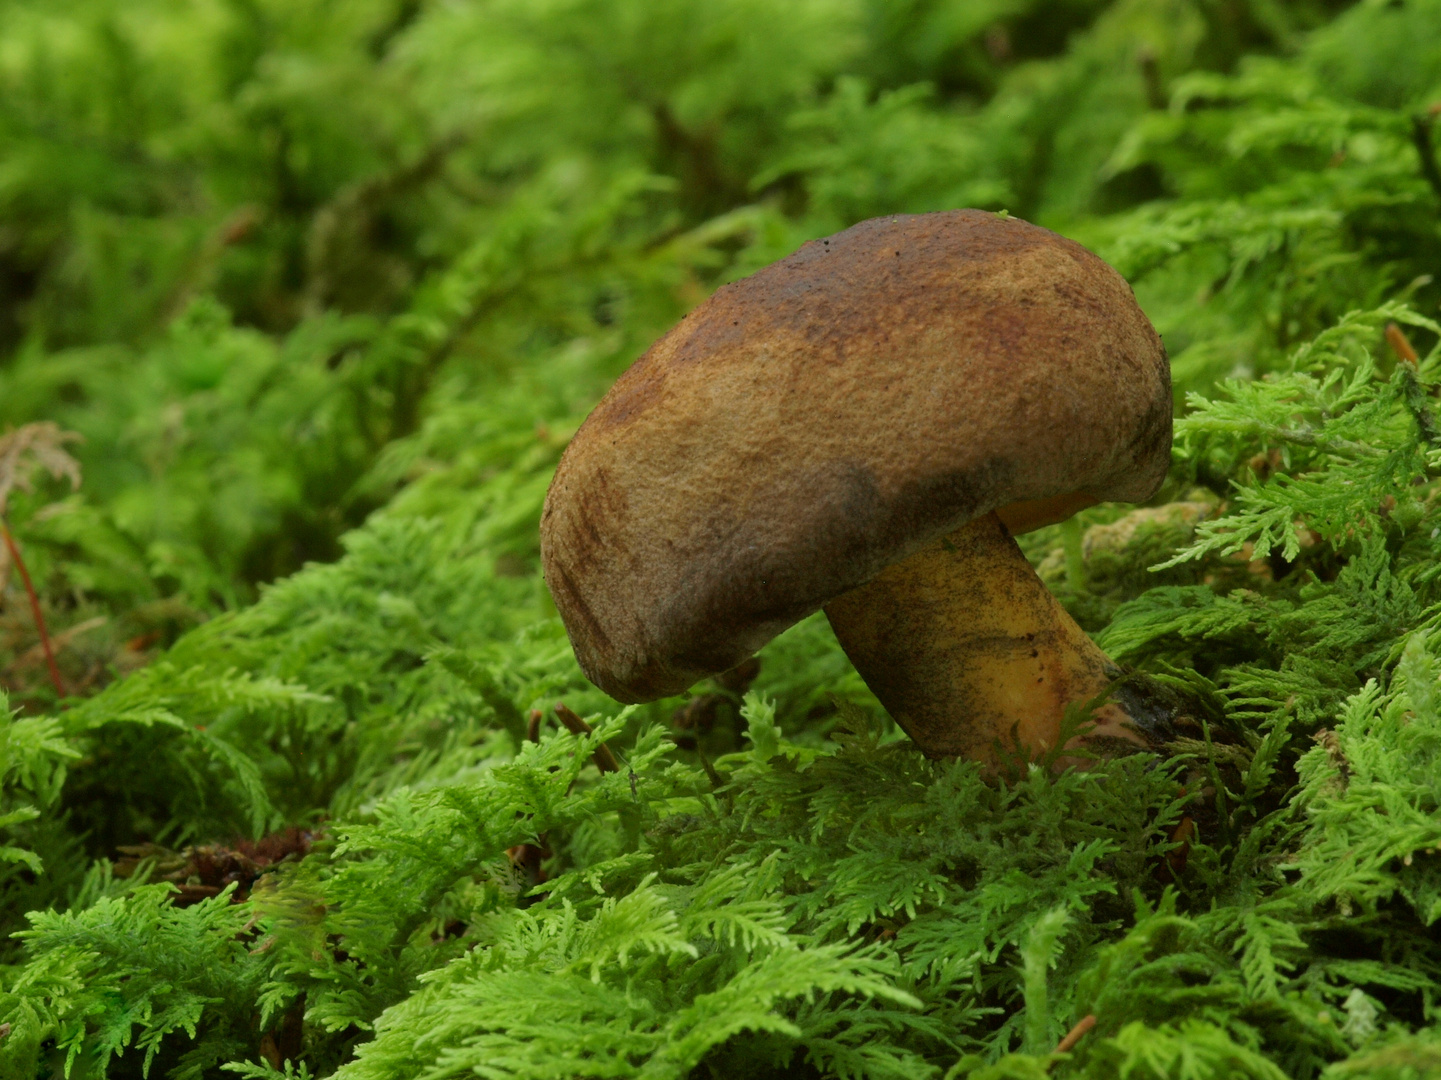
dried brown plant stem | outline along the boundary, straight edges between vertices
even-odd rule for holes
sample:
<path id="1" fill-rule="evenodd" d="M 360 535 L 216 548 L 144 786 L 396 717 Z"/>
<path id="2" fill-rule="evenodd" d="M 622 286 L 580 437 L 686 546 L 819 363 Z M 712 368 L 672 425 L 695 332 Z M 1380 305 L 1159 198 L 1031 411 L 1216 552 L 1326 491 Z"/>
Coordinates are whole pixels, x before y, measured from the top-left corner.
<path id="1" fill-rule="evenodd" d="M 1088 1014 L 1075 1024 L 1057 1046 L 1054 1052 L 1058 1054 L 1070 1052 L 1089 1031 L 1095 1026 L 1097 1019 L 1094 1014 Z"/>
<path id="2" fill-rule="evenodd" d="M 512 864 L 532 887 L 547 880 L 542 861 L 550 854 L 546 849 L 546 835 L 542 833 L 536 836 L 537 843 L 523 842 L 508 848 L 506 854 Z M 541 710 L 535 709 L 529 712 L 527 731 L 527 740 L 532 743 L 539 743 L 544 714 Z"/>
<path id="3" fill-rule="evenodd" d="M 1386 325 L 1384 333 L 1386 341 L 1398 358 L 1414 367 L 1419 364 L 1419 357 L 1405 333 L 1396 322 L 1390 322 Z"/>
<path id="4" fill-rule="evenodd" d="M 27 595 L 43 650 L 49 675 L 58 696 L 62 698 L 67 695 L 58 668 L 40 602 L 21 552 L 6 521 L 0 517 L 0 531 L 11 560 L 19 572 Z"/>
<path id="5" fill-rule="evenodd" d="M 562 703 L 557 703 L 554 712 L 568 730 L 576 735 L 593 734 L 593 728 L 583 719 Z M 600 772 L 619 772 L 619 767 L 606 742 L 600 742 L 593 753 L 593 759 Z"/>

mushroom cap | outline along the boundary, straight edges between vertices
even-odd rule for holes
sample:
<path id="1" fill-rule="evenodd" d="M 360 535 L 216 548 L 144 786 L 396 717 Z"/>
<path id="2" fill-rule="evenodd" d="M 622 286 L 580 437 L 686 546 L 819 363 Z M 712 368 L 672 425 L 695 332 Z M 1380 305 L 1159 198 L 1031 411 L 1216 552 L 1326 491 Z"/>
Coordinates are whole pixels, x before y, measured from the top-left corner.
<path id="1" fill-rule="evenodd" d="M 867 220 L 720 289 L 636 360 L 595 408 L 565 450 L 545 502 L 540 531 L 544 574 L 585 675 L 609 695 L 624 702 L 652 701 L 740 663 L 782 630 L 968 520 L 1015 503 L 1048 500 L 1073 507 L 1100 500 L 1145 501 L 1161 485 L 1169 465 L 1172 423 L 1169 367 L 1163 345 L 1120 274 L 1072 240 L 1017 219 L 971 209 Z"/>

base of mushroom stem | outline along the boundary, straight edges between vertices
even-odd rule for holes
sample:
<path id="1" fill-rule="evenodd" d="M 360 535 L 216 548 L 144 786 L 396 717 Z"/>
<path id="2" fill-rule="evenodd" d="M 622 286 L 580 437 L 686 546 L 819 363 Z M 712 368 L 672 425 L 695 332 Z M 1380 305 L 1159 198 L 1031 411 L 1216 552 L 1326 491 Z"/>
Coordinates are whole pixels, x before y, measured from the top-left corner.
<path id="1" fill-rule="evenodd" d="M 1108 701 L 1113 705 L 1118 721 L 1126 727 L 1127 735 L 1118 741 L 1100 728 L 1082 737 L 1086 746 L 1094 750 L 1109 750 L 1108 757 L 1133 752 L 1140 748 L 1168 754 L 1178 741 L 1183 743 L 1211 741 L 1226 744 L 1233 742 L 1229 734 L 1214 727 L 1209 728 L 1199 719 L 1208 711 L 1200 700 L 1164 682 L 1140 672 L 1127 672 L 1114 666 L 1109 670 L 1113 680 L 1108 689 Z"/>
<path id="2" fill-rule="evenodd" d="M 1057 773 L 1069 768 L 1087 768 L 1095 763 L 1147 751 L 1163 757 L 1196 752 L 1208 741 L 1223 747 L 1235 743 L 1232 734 L 1198 719 L 1208 713 L 1200 701 L 1146 674 L 1108 665 L 1109 683 L 1090 699 L 1079 699 L 1071 704 L 1082 710 L 1091 700 L 1100 699 L 1091 711 L 1078 717 L 1079 729 L 1069 732 L 1065 713 L 1056 725 L 1056 738 L 1026 745 L 1014 738 L 995 740 L 988 755 L 965 755 L 983 762 L 990 772 L 1013 772 L 1027 763 L 1045 762 Z M 933 753 L 920 743 L 927 756 L 940 758 L 958 756 Z M 1199 780 L 1193 775 L 1188 780 L 1194 786 Z"/>
<path id="3" fill-rule="evenodd" d="M 1150 679 L 1126 675 L 1092 642 L 1041 582 L 1000 519 L 994 513 L 971 522 L 885 570 L 872 581 L 832 601 L 825 609 L 842 647 L 881 703 L 929 757 L 976 759 L 997 770 L 1017 760 L 1051 759 L 1061 768 L 1085 763 L 1085 755 L 1064 753 L 1065 749 L 1109 756 L 1141 749 L 1161 749 L 1187 711 L 1172 690 Z M 1087 731 L 1073 737 L 1065 730 L 1067 708 L 1100 698 Z"/>

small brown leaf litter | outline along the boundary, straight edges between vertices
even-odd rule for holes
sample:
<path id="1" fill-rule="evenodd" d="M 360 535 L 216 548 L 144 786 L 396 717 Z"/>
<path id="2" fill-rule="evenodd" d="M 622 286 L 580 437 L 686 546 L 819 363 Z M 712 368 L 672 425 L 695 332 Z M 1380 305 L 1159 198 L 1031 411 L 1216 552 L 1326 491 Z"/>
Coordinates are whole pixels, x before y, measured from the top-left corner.
<path id="1" fill-rule="evenodd" d="M 324 833 L 323 827 L 307 828 L 291 826 L 257 840 L 237 839 L 229 845 L 211 844 L 188 847 L 178 852 L 153 843 L 123 846 L 118 849 L 124 854 L 113 864 L 116 877 L 132 877 L 147 861 L 151 861 L 148 880 L 172 882 L 179 889 L 173 903 L 183 907 L 217 895 L 232 883 L 237 886 L 231 897 L 233 902 L 245 901 L 257 879 L 282 863 L 302 859 Z"/>

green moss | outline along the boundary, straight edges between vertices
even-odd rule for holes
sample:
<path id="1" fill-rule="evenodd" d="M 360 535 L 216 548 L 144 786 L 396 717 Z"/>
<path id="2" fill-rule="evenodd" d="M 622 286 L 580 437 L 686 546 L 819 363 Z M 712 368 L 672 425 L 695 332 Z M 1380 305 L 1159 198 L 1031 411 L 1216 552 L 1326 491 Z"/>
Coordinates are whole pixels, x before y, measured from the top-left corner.
<path id="1" fill-rule="evenodd" d="M 1441 198 L 1418 154 L 1441 69 L 1426 30 L 1440 18 L 1435 0 L 1334 10 L 1325 4 L 761 2 L 225 3 L 80 0 L 0 9 L 0 425 L 51 419 L 83 434 L 84 487 L 16 493 L 10 517 L 56 632 L 69 701 L 57 704 L 19 586 L 0 568 L 0 928 L 0 1076 L 16 1077 L 828 1076 L 1205 1080 L 1438 1076 L 1441 581 L 1439 284 Z M 1035 768 L 987 783 L 972 765 L 926 762 L 896 730 L 815 615 L 766 646 L 756 672 L 707 681 L 686 697 L 623 710 L 583 680 L 538 572 L 537 521 L 549 477 L 571 431 L 618 372 L 711 289 L 859 217 L 965 203 L 1035 219 L 1087 242 L 1125 272 L 1171 348 L 1180 417 L 1173 474 L 1153 506 L 1089 509 L 1067 542 L 1053 527 L 1022 539 L 1047 582 L 1116 660 L 1192 689 L 1216 737 L 1055 777 Z M 553 719 L 560 700 L 597 727 L 578 738 Z M 1408 334 L 1418 362 L 1398 361 L 1390 323 Z M 590 756 L 604 738 L 621 767 L 602 774 Z M 1088 1015 L 1095 1023 L 1064 1057 L 1052 1051 Z"/>

